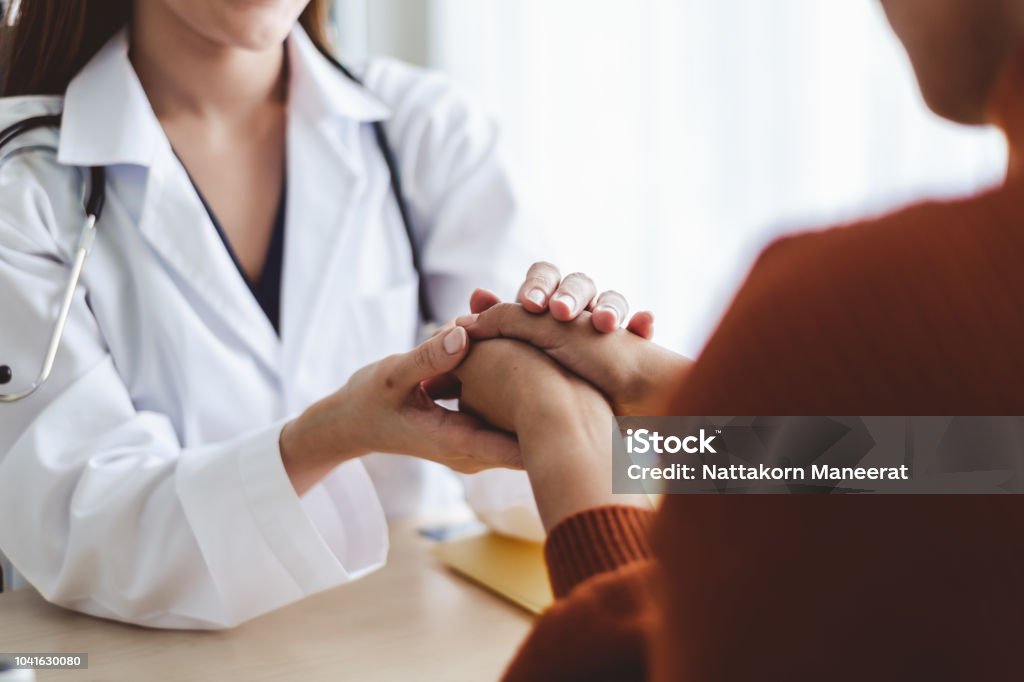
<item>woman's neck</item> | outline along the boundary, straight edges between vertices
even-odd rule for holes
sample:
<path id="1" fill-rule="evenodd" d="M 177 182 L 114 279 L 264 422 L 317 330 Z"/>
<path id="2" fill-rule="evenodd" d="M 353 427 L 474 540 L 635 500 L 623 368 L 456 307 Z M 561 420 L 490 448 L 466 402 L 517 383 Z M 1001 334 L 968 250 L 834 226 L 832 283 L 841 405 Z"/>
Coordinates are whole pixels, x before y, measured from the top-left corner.
<path id="1" fill-rule="evenodd" d="M 285 51 L 282 45 L 259 51 L 223 45 L 201 35 L 168 10 L 163 2 L 137 2 L 131 28 L 130 58 L 158 118 L 173 117 L 179 115 L 225 118 L 244 118 L 259 112 L 269 104 L 280 105 L 286 98 L 286 72 Z"/>

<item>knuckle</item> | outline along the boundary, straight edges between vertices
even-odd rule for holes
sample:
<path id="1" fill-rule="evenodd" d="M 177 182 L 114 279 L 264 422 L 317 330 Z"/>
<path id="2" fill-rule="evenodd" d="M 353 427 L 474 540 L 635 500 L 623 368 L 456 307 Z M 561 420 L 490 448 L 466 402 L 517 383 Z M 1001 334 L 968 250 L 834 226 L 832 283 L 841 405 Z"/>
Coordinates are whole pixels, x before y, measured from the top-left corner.
<path id="1" fill-rule="evenodd" d="M 550 262 L 544 261 L 535 262 L 529 269 L 526 278 L 527 283 L 550 287 L 556 286 L 561 280 L 560 272 L 558 268 Z"/>
<path id="2" fill-rule="evenodd" d="M 570 285 L 585 288 L 593 289 L 595 287 L 593 279 L 585 273 L 579 272 L 574 272 L 567 276 L 563 282 L 563 286 Z"/>
<path id="3" fill-rule="evenodd" d="M 556 278 L 545 277 L 537 275 L 539 276 L 529 276 L 524 282 L 523 289 L 524 293 L 536 288 L 540 288 L 550 293 L 553 290 L 559 285 L 559 280 Z"/>
<path id="4" fill-rule="evenodd" d="M 495 323 L 508 318 L 516 310 L 521 308 L 519 304 L 505 303 L 501 303 L 481 313 L 477 320 L 477 324 Z"/>
<path id="5" fill-rule="evenodd" d="M 601 304 L 623 309 L 628 309 L 628 302 L 624 295 L 614 290 L 610 290 L 601 294 L 600 299 Z"/>
<path id="6" fill-rule="evenodd" d="M 502 303 L 487 312 L 495 316 L 508 317 L 519 314 L 524 314 L 525 312 L 520 305 L 512 303 Z"/>
<path id="7" fill-rule="evenodd" d="M 510 327 L 515 327 L 517 321 L 530 314 L 520 306 L 515 304 L 502 304 L 485 313 L 488 316 L 487 323 L 494 332 L 500 337 L 508 334 Z"/>
<path id="8" fill-rule="evenodd" d="M 601 296 L 620 300 L 624 301 L 626 300 L 625 296 L 616 290 L 606 290 Z"/>
<path id="9" fill-rule="evenodd" d="M 430 370 L 436 367 L 435 354 L 433 350 L 433 344 L 425 343 L 415 349 L 413 353 L 413 363 L 418 369 L 425 370 Z"/>
<path id="10" fill-rule="evenodd" d="M 548 261 L 541 260 L 533 263 L 530 267 L 529 271 L 532 272 L 536 270 L 541 270 L 558 271 L 558 267 L 552 263 Z"/>

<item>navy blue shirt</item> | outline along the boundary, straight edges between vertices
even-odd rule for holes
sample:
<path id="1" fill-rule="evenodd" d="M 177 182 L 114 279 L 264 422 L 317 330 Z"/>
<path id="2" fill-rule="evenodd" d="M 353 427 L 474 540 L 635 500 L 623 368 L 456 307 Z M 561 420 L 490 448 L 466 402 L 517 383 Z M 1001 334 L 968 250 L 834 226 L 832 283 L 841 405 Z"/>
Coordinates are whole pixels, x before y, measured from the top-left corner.
<path id="1" fill-rule="evenodd" d="M 282 182 L 280 197 L 272 229 L 272 233 L 260 279 L 254 283 L 247 276 L 219 221 L 196 184 L 189 175 L 196 192 L 235 266 L 276 331 L 280 334 L 280 296 L 282 280 L 287 188 L 286 182 Z"/>

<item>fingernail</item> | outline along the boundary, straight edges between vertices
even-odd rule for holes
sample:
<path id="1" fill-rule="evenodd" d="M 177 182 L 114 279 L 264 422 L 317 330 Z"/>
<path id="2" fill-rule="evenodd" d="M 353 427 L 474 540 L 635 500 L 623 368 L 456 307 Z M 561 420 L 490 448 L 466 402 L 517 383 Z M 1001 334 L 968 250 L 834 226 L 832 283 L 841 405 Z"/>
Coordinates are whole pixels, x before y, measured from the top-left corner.
<path id="1" fill-rule="evenodd" d="M 479 314 L 466 314 L 468 315 L 463 315 L 455 319 L 455 325 L 462 327 L 471 325 L 477 321 L 479 317 Z"/>
<path id="2" fill-rule="evenodd" d="M 557 302 L 567 307 L 570 312 L 575 312 L 576 308 L 576 300 L 570 294 L 559 294 L 552 299 L 552 302 Z"/>
<path id="3" fill-rule="evenodd" d="M 450 355 L 454 355 L 460 352 L 466 345 L 468 337 L 465 329 L 461 327 L 457 327 L 446 335 L 443 341 L 443 345 L 446 352 Z"/>
<path id="4" fill-rule="evenodd" d="M 539 288 L 534 288 L 527 293 L 526 298 L 537 305 L 543 307 L 545 303 L 546 297 L 545 292 Z"/>
<path id="5" fill-rule="evenodd" d="M 594 309 L 594 313 L 603 312 L 610 312 L 618 325 L 618 321 L 619 323 L 618 310 L 612 306 L 606 305 L 599 305 Z"/>

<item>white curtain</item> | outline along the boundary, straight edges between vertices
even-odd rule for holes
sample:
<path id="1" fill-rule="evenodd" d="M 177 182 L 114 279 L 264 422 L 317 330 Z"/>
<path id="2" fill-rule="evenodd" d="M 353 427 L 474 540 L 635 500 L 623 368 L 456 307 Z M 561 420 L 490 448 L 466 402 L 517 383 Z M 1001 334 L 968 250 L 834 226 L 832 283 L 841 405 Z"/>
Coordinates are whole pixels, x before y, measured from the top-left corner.
<path id="1" fill-rule="evenodd" d="M 697 353 L 761 245 L 784 231 L 824 225 L 883 210 L 918 197 L 958 195 L 997 182 L 1005 166 L 1005 143 L 995 131 L 958 129 L 929 115 L 916 92 L 908 63 L 875 0 L 390 0 L 342 0 L 363 6 L 363 54 L 396 53 L 446 72 L 484 102 L 498 118 L 524 201 L 548 229 L 560 264 L 594 274 L 600 285 L 619 288 L 637 305 L 658 312 L 658 341 L 684 352 Z"/>

